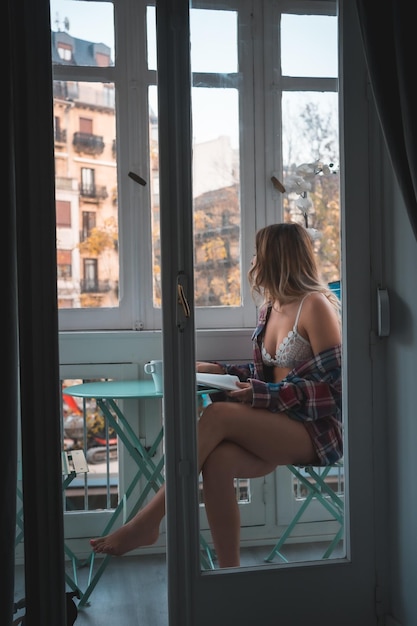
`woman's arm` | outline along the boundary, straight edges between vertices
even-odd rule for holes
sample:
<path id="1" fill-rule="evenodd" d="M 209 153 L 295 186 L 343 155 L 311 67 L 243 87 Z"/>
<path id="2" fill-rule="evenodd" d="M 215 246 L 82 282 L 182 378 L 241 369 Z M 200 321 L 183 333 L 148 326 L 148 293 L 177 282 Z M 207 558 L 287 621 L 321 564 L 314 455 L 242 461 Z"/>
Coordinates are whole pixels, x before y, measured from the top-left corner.
<path id="1" fill-rule="evenodd" d="M 224 366 L 220 363 L 216 362 L 212 362 L 196 361 L 196 371 L 203 373 L 222 374 L 226 374 Z"/>
<path id="2" fill-rule="evenodd" d="M 333 306 L 323 294 L 319 293 L 314 293 L 305 299 L 301 313 L 298 326 L 298 331 L 309 340 L 314 354 L 318 354 L 327 349 L 341 343 L 341 327 L 339 315 Z"/>
<path id="3" fill-rule="evenodd" d="M 197 361 L 196 366 L 197 367 L 196 371 L 201 372 L 219 374 L 229 374 L 236 375 L 240 381 L 244 382 L 248 380 L 248 378 L 252 377 L 254 373 L 254 367 L 253 363 L 239 364 L 232 364 L 213 361 L 206 362 L 202 361 Z"/>

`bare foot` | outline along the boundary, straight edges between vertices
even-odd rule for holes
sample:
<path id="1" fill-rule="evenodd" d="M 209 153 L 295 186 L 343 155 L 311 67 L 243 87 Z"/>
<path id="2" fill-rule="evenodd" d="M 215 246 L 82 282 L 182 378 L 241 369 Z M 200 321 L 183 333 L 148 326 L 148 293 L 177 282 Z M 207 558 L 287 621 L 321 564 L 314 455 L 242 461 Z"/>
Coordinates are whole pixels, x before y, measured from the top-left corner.
<path id="1" fill-rule="evenodd" d="M 90 540 L 90 544 L 95 553 L 101 553 L 116 556 L 120 556 L 136 548 L 151 545 L 157 541 L 159 534 L 159 526 L 151 525 L 145 517 L 138 514 L 129 522 L 112 533 L 108 535 Z"/>

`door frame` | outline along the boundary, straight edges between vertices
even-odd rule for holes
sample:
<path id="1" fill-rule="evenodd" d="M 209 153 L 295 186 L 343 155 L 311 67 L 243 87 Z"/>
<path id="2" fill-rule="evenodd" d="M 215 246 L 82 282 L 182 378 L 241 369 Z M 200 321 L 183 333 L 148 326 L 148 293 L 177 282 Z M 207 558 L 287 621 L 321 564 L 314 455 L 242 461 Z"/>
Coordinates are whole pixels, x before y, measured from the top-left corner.
<path id="1" fill-rule="evenodd" d="M 198 539 L 195 426 L 192 416 L 195 403 L 194 373 L 195 333 L 193 318 L 182 319 L 176 296 L 176 280 L 181 274 L 186 283 L 186 293 L 192 302 L 192 204 L 191 191 L 189 42 L 188 3 L 184 0 L 172 3 L 157 1 L 159 97 L 161 180 L 161 218 L 164 369 L 171 374 L 172 384 L 165 394 L 167 483 L 168 592 L 169 626 L 228 626 L 232 623 L 275 625 L 279 619 L 288 626 L 310 623 L 332 626 L 338 614 L 338 626 L 350 626 L 354 624 L 377 625 L 375 601 L 376 574 L 375 565 L 375 531 L 373 408 L 373 389 L 370 331 L 373 325 L 371 286 L 369 195 L 369 139 L 366 71 L 354 3 L 341 0 L 339 16 L 341 50 L 340 95 L 342 240 L 343 310 L 343 353 L 344 415 L 349 414 L 345 429 L 346 507 L 345 540 L 346 558 L 311 563 L 268 565 L 261 567 L 201 572 L 198 559 Z M 180 172 L 170 172 L 168 164 L 178 163 L 178 154 L 182 155 Z M 174 90 L 168 90 L 168 75 L 176 78 Z M 293 602 L 299 593 L 303 602 Z"/>

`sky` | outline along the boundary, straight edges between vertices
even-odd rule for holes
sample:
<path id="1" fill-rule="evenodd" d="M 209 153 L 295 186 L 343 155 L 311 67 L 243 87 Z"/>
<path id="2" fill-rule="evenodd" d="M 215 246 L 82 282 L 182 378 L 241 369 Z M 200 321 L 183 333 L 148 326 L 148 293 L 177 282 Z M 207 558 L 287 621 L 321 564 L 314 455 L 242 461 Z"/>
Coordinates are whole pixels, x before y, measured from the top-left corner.
<path id="1" fill-rule="evenodd" d="M 64 19 L 68 17 L 69 23 L 69 33 L 75 37 L 91 41 L 95 43 L 104 43 L 114 49 L 113 7 L 112 3 L 102 2 L 95 2 L 67 0 L 50 0 L 51 27 L 53 31 L 60 30 L 66 30 L 64 26 Z"/>

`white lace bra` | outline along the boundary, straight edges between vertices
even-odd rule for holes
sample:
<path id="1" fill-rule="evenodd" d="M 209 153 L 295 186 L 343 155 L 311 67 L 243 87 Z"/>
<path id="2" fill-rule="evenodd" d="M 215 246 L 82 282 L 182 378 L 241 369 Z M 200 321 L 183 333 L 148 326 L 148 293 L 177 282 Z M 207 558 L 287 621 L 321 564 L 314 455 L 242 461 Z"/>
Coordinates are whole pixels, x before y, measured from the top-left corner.
<path id="1" fill-rule="evenodd" d="M 299 307 L 293 328 L 284 339 L 281 343 L 274 358 L 267 352 L 262 341 L 262 355 L 263 363 L 268 366 L 274 366 L 293 369 L 299 363 L 312 357 L 313 351 L 309 342 L 298 333 L 297 326 L 301 310 L 304 300 L 309 294 L 307 294 L 302 300 Z"/>

